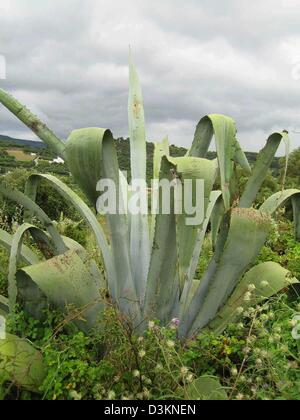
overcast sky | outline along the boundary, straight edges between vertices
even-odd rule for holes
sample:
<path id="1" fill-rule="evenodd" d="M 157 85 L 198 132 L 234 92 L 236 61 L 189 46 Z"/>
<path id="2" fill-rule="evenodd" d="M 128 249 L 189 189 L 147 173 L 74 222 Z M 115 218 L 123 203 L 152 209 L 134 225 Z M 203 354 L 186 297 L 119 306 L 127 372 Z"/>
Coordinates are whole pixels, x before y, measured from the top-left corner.
<path id="1" fill-rule="evenodd" d="M 207 113 L 225 113 L 236 120 L 240 140 L 244 149 L 256 151 L 263 146 L 266 138 L 273 131 L 285 129 L 300 131 L 300 0 L 292 0 L 80 0 L 0 0 L 0 53 L 6 60 L 6 80 L 0 80 L 0 86 L 12 93 L 43 119 L 60 136 L 66 139 L 73 128 L 95 126 L 111 128 L 115 136 L 127 136 L 128 45 L 131 45 L 143 88 L 148 140 L 161 140 L 167 133 L 171 143 L 188 147 L 191 143 L 196 122 Z M 34 135 L 0 106 L 0 133 L 34 140 Z M 300 147 L 300 135 L 291 134 L 293 147 Z"/>

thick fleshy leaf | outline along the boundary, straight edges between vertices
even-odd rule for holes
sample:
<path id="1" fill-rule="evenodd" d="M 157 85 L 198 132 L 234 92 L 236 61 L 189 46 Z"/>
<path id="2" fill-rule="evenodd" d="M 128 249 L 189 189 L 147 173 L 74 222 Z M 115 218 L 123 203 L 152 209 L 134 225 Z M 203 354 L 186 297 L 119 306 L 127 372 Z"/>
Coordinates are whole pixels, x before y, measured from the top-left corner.
<path id="1" fill-rule="evenodd" d="M 207 208 L 206 213 L 205 219 L 202 225 L 198 230 L 196 243 L 194 247 L 193 253 L 187 275 L 187 281 L 184 286 L 182 294 L 180 298 L 180 313 L 179 318 L 180 318 L 190 303 L 193 296 L 197 289 L 199 285 L 199 281 L 193 280 L 195 275 L 200 255 L 201 255 L 202 248 L 207 231 L 209 223 L 211 220 L 215 206 L 217 206 L 220 201 L 223 207 L 222 195 L 221 191 L 212 191 L 210 195 L 209 203 Z"/>
<path id="2" fill-rule="evenodd" d="M 191 281 L 188 288 L 187 289 L 187 295 L 184 308 L 183 307 L 182 313 L 186 309 L 191 302 L 199 286 L 200 282 L 198 279 L 195 279 Z M 184 290 L 182 295 L 184 295 L 185 290 Z M 180 317 L 179 318 L 180 320 Z"/>
<path id="3" fill-rule="evenodd" d="M 192 146 L 188 154 L 190 156 L 205 157 L 211 143 L 213 135 L 215 136 L 216 148 L 221 180 L 221 185 L 224 203 L 226 211 L 230 208 L 231 204 L 230 184 L 233 173 L 233 161 L 235 156 L 237 143 L 235 122 L 227 116 L 215 114 L 211 114 L 201 119 L 197 126 Z"/>
<path id="4" fill-rule="evenodd" d="M 69 167 L 76 181 L 95 206 L 99 195 L 96 186 L 100 179 L 104 178 L 112 181 L 116 188 L 116 197 L 120 196 L 120 177 L 116 151 L 111 131 L 98 128 L 87 128 L 73 131 L 67 141 L 65 153 Z M 125 312 L 130 312 L 134 317 L 139 316 L 139 306 L 134 281 L 132 275 L 129 247 L 129 230 L 127 218 L 125 214 L 120 214 L 120 204 L 118 198 L 116 201 L 116 214 L 108 214 L 106 217 L 108 229 L 110 233 L 110 241 L 117 280 L 112 288 L 118 303 Z"/>
<path id="5" fill-rule="evenodd" d="M 7 298 L 1 295 L 0 296 L 0 316 L 6 317 L 9 313 L 9 303 Z"/>
<path id="6" fill-rule="evenodd" d="M 160 171 L 161 167 L 161 163 L 163 156 L 169 156 L 169 147 L 168 138 L 166 137 L 162 142 L 158 142 L 154 143 L 153 164 L 153 180 L 159 180 Z M 152 247 L 155 229 L 156 212 L 154 211 L 152 212 L 151 227 L 150 243 Z M 158 192 L 154 187 L 152 191 L 152 195 L 153 203 L 150 205 L 154 206 L 157 201 L 157 197 Z"/>
<path id="7" fill-rule="evenodd" d="M 279 208 L 285 205 L 288 201 L 292 202 L 294 218 L 295 232 L 295 236 L 298 241 L 300 241 L 300 190 L 294 189 L 287 189 L 289 190 L 284 190 L 273 195 L 266 200 L 260 208 L 260 210 L 272 214 Z"/>
<path id="8" fill-rule="evenodd" d="M 247 175 L 251 175 L 252 172 L 251 167 L 248 160 L 239 143 L 238 140 L 236 140 L 235 145 L 235 152 L 234 159 L 236 163 L 238 163 L 245 172 Z"/>
<path id="9" fill-rule="evenodd" d="M 259 191 L 263 183 L 277 151 L 280 144 L 283 139 L 286 145 L 286 151 L 287 155 L 286 157 L 288 160 L 289 143 L 289 139 L 287 133 L 283 132 L 284 133 L 274 133 L 268 138 L 266 146 L 262 149 L 258 156 L 252 175 L 249 179 L 247 183 L 244 191 L 242 195 L 239 203 L 239 207 L 243 208 L 247 208 L 252 206 Z"/>
<path id="10" fill-rule="evenodd" d="M 29 295 L 28 290 L 34 290 L 34 284 L 38 287 L 51 303 L 58 307 L 63 311 L 68 314 L 68 319 L 76 324 L 82 331 L 89 332 L 91 328 L 95 327 L 102 316 L 104 303 L 101 294 L 103 283 L 100 272 L 96 274 L 91 269 L 89 261 L 84 262 L 75 251 L 70 251 L 38 264 L 20 269 L 17 273 L 17 284 L 22 296 L 26 295 L 29 300 Z M 36 302 L 33 299 L 32 303 L 33 307 Z M 31 302 L 27 301 L 28 305 Z"/>
<path id="11" fill-rule="evenodd" d="M 28 127 L 46 144 L 55 152 L 61 157 L 64 158 L 64 150 L 65 146 L 64 142 L 60 139 L 40 120 L 33 114 L 23 105 L 19 102 L 11 95 L 4 91 L 5 90 L 0 89 L 0 102 L 21 121 Z"/>
<path id="12" fill-rule="evenodd" d="M 147 200 L 146 180 L 146 162 L 147 158 L 146 149 L 146 143 L 145 120 L 143 104 L 142 92 L 137 72 L 130 53 L 129 64 L 129 88 L 128 111 L 128 117 L 130 144 L 131 166 L 131 177 L 133 181 L 139 181 L 145 184 L 140 186 L 142 193 Z M 150 256 L 150 245 L 148 219 L 147 213 L 140 212 L 137 214 L 131 214 L 130 250 L 132 271 L 133 278 L 137 292 L 138 297 L 142 299 L 144 298 L 147 276 L 149 268 Z"/>
<path id="13" fill-rule="evenodd" d="M 23 244 L 20 250 L 20 257 L 22 261 L 29 265 L 39 263 L 40 259 L 31 249 L 24 245 Z M 4 247 L 7 251 L 11 251 L 12 242 L 13 240 L 13 236 L 5 231 L 1 229 L 0 230 L 0 246 Z"/>
<path id="14" fill-rule="evenodd" d="M 225 212 L 224 203 L 220 200 L 218 199 L 215 204 L 214 208 L 212 209 L 211 220 L 211 233 L 213 249 L 215 249 L 217 242 L 218 235 L 222 222 Z"/>
<path id="15" fill-rule="evenodd" d="M 161 163 L 163 156 L 169 156 L 170 154 L 169 146 L 168 137 L 166 137 L 160 142 L 155 142 L 154 144 L 153 165 L 153 179 L 159 179 L 160 171 L 161 167 Z"/>
<path id="16" fill-rule="evenodd" d="M 231 295 L 239 281 L 247 269 L 255 260 L 266 240 L 271 228 L 271 218 L 266 214 L 253 209 L 234 209 L 232 213 L 230 228 L 224 249 L 219 260 L 215 262 L 216 266 L 215 270 L 208 270 L 201 282 L 199 287 L 189 307 L 183 317 L 182 326 L 179 327 L 179 332 L 183 337 L 187 334 L 192 335 L 207 325 L 216 315 L 220 309 Z M 237 248 L 239 251 L 239 258 L 236 258 Z"/>
<path id="17" fill-rule="evenodd" d="M 292 202 L 294 218 L 295 233 L 295 237 L 299 242 L 300 240 L 300 196 L 298 193 L 298 195 L 292 198 Z"/>
<path id="18" fill-rule="evenodd" d="M 132 194 L 127 178 L 128 174 L 125 170 L 124 172 L 120 170 L 119 173 L 119 179 L 121 194 L 122 196 L 121 205 L 124 210 L 125 215 L 126 215 L 128 227 L 128 231 L 130 234 L 131 228 L 131 216 L 127 209 L 128 203 L 130 199 Z"/>
<path id="19" fill-rule="evenodd" d="M 179 281 L 177 274 L 176 229 L 176 218 L 174 212 L 174 190 L 172 187 L 170 197 L 170 214 L 163 214 L 162 207 L 163 200 L 162 198 L 163 190 L 159 189 L 159 205 L 158 212 L 156 219 L 154 238 L 147 284 L 144 308 L 144 319 L 159 319 L 164 323 L 169 321 L 173 308 L 173 303 L 179 295 Z M 163 157 L 161 165 L 160 179 L 165 179 L 169 181 L 173 179 L 171 172 L 177 168 L 169 161 L 167 157 Z"/>
<path id="20" fill-rule="evenodd" d="M 203 376 L 196 379 L 190 384 L 186 387 L 186 399 L 191 400 L 229 400 L 225 389 L 220 383 L 218 378 L 210 376 Z"/>
<path id="21" fill-rule="evenodd" d="M 109 130 L 101 128 L 85 128 L 72 131 L 72 132 L 67 140 L 65 153 L 69 168 L 73 176 L 78 184 L 89 199 L 94 207 L 95 209 L 99 192 L 97 192 L 97 184 L 101 178 L 106 176 L 103 172 L 103 158 L 110 160 L 113 165 L 117 158 L 115 148 L 111 156 L 103 156 L 103 142 L 113 142 L 112 134 Z"/>
<path id="22" fill-rule="evenodd" d="M 21 192 L 17 190 L 11 188 L 7 185 L 3 183 L 0 183 L 0 194 L 13 201 L 21 205 L 26 209 L 41 222 L 50 235 L 54 246 L 57 253 L 64 253 L 67 249 L 59 233 L 55 227 L 53 223 L 44 211 L 35 203 L 31 199 Z"/>
<path id="23" fill-rule="evenodd" d="M 32 225 L 28 224 L 22 224 L 18 229 L 14 235 L 12 241 L 10 257 L 9 263 L 8 284 L 8 289 L 9 303 L 10 311 L 13 311 L 16 304 L 17 298 L 17 287 L 16 276 L 17 268 L 20 258 L 24 235 L 29 231 L 33 237 L 43 242 L 46 246 L 47 251 L 46 251 L 41 247 L 46 254 L 52 247 L 51 242 L 45 232 L 38 228 Z M 52 250 L 55 256 L 55 246 Z"/>
<path id="24" fill-rule="evenodd" d="M 29 341 L 24 340 L 10 334 L 6 334 L 6 339 L 0 339 L 0 363 L 1 379 L 12 383 L 17 386 L 34 392 L 38 392 L 46 376 L 46 368 L 41 353 L 32 346 Z"/>
<path id="25" fill-rule="evenodd" d="M 46 297 L 34 282 L 20 282 L 20 278 L 23 276 L 19 274 L 17 277 L 19 277 L 19 283 L 17 278 L 16 280 L 17 282 L 18 302 L 24 310 L 30 314 L 34 318 L 40 320 L 44 320 L 47 315 L 45 311 L 49 305 L 49 303 Z M 68 249 L 76 252 L 84 262 L 87 256 L 87 253 L 83 247 L 75 241 L 67 237 L 61 236 L 64 242 Z M 102 276 L 93 260 L 90 260 L 90 266 L 91 272 L 94 272 L 94 276 L 99 278 L 101 281 Z M 10 272 L 10 276 L 17 275 L 14 271 Z M 31 234 L 35 235 L 33 234 L 37 231 L 35 229 L 31 229 Z M 32 265 L 41 262 L 39 260 L 30 264 Z M 47 237 L 44 237 L 44 243 L 47 242 Z M 17 264 L 13 265 L 16 270 Z M 48 237 L 50 239 L 49 234 L 45 233 Z M 103 283 L 103 289 L 105 286 Z"/>
<path id="26" fill-rule="evenodd" d="M 9 297 L 8 304 L 11 311 L 12 311 L 16 303 L 18 291 L 16 276 L 18 264 L 22 259 L 25 263 L 33 265 L 41 262 L 38 256 L 31 251 L 30 249 L 23 245 L 23 239 L 25 234 L 29 231 L 37 243 L 38 246 L 47 258 L 51 255 L 55 255 L 55 249 L 52 244 L 50 235 L 35 226 L 28 224 L 24 224 L 19 227 L 17 231 L 10 239 L 10 253 L 8 279 L 8 293 Z M 25 311 L 29 309 L 28 302 L 34 302 L 33 306 L 35 317 L 41 319 L 43 311 L 46 306 L 45 300 L 38 290 L 32 290 L 27 298 L 23 297 Z M 76 250 L 81 257 L 85 257 L 86 251 L 75 241 L 66 237 L 62 237 L 63 240 L 68 249 Z"/>
<path id="27" fill-rule="evenodd" d="M 182 193 L 185 194 L 185 180 L 192 180 L 193 191 L 189 195 L 194 207 L 197 199 L 197 207 L 203 206 L 203 217 L 205 218 L 206 211 L 209 203 L 210 196 L 216 177 L 217 171 L 216 162 L 194 157 L 185 157 L 173 158 L 169 157 L 170 162 L 174 164 L 176 168 L 176 175 L 182 187 Z M 189 278 L 188 273 L 196 243 L 199 230 L 204 222 L 203 218 L 194 225 L 188 225 L 187 220 L 192 217 L 195 218 L 195 216 L 188 215 L 184 207 L 182 214 L 176 214 L 177 243 L 178 261 L 179 269 L 180 287 L 182 292 L 185 282 L 194 277 L 193 273 Z M 199 196 L 200 192 L 196 190 L 196 184 L 197 180 L 204 181 L 203 197 Z"/>
<path id="28" fill-rule="evenodd" d="M 239 317 L 237 310 L 239 308 L 247 309 L 247 307 L 253 306 L 274 295 L 283 289 L 293 284 L 300 283 L 297 279 L 292 277 L 291 273 L 282 267 L 278 263 L 272 262 L 266 262 L 258 265 L 249 270 L 237 286 L 234 292 L 224 306 L 220 311 L 217 316 L 209 325 L 209 329 L 213 330 L 217 333 L 221 333 L 230 322 L 234 322 Z M 251 298 L 246 301 L 245 296 L 249 291 L 249 285 L 251 285 Z"/>
<path id="29" fill-rule="evenodd" d="M 193 254 L 189 270 L 188 278 L 193 278 L 195 274 L 199 258 L 201 254 L 203 244 L 208 227 L 209 223 L 214 224 L 212 219 L 214 214 L 214 210 L 220 203 L 223 205 L 222 199 L 222 195 L 221 191 L 212 191 L 210 195 L 208 206 L 206 211 L 206 215 L 203 224 L 199 230 L 197 238 L 197 242 Z"/>
<path id="30" fill-rule="evenodd" d="M 36 200 L 37 189 L 40 181 L 44 180 L 50 183 L 53 188 L 63 197 L 75 207 L 95 235 L 99 248 L 102 253 L 104 264 L 108 274 L 109 287 L 111 291 L 113 298 L 115 298 L 116 294 L 115 288 L 116 278 L 115 270 L 113 264 L 112 254 L 102 228 L 95 215 L 79 196 L 60 180 L 52 175 L 42 174 L 33 174 L 28 178 L 25 190 L 26 194 L 34 201 Z"/>

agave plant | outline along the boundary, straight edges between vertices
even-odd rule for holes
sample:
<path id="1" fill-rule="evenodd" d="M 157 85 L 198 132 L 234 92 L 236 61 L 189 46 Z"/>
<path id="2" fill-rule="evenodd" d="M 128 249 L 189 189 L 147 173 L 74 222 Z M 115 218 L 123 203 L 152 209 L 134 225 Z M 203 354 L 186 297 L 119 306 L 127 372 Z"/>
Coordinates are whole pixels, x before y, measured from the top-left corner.
<path id="1" fill-rule="evenodd" d="M 253 209 L 254 202 L 281 141 L 288 143 L 288 132 L 276 132 L 269 137 L 252 170 L 237 139 L 235 123 L 231 118 L 221 115 L 206 115 L 197 125 L 192 146 L 184 157 L 170 157 L 167 139 L 154 145 L 153 179 L 173 179 L 175 174 L 182 179 L 204 180 L 205 192 L 204 204 L 205 218 L 201 225 L 191 226 L 186 224 L 186 214 L 176 214 L 174 189 L 170 198 L 170 214 L 165 214 L 160 208 L 151 219 L 144 214 L 106 214 L 106 223 L 109 234 L 107 238 L 94 210 L 98 198 L 97 183 L 103 178 L 112 180 L 121 196 L 130 186 L 120 172 L 112 133 L 108 129 L 90 128 L 74 130 L 66 141 L 61 140 L 24 106 L 4 91 L 0 89 L 0 101 L 6 107 L 67 163 L 74 178 L 91 203 L 91 208 L 63 182 L 51 175 L 33 174 L 29 178 L 24 192 L 17 191 L 2 183 L 0 193 L 24 207 L 28 223 L 21 226 L 13 236 L 0 230 L 0 243 L 10 251 L 8 298 L 0 297 L 0 308 L 2 316 L 13 311 L 18 300 L 34 316 L 41 317 L 46 304 L 50 302 L 66 312 L 69 320 L 87 333 L 98 325 L 105 307 L 104 290 L 108 289 L 111 300 L 139 331 L 145 329 L 148 321 L 156 319 L 166 326 L 175 317 L 178 321 L 178 335 L 182 340 L 208 328 L 219 332 L 238 316 L 238 308 L 262 301 L 289 285 L 299 281 L 277 263 L 269 262 L 255 265 L 255 261 L 271 230 L 273 213 L 287 202 L 292 200 L 296 238 L 300 240 L 300 190 L 283 190 L 269 198 L 260 209 Z M 59 234 L 55 226 L 44 211 L 35 202 L 40 180 L 46 181 L 79 212 L 94 233 L 103 261 L 105 276 L 78 243 Z M 129 104 L 128 108 L 132 179 L 146 180 L 146 136 L 142 94 L 136 70 L 130 58 Z M 203 244 L 210 224 L 214 254 L 201 281 L 194 279 Z M 28 231 L 44 255 L 43 259 L 23 244 L 24 236 Z M 242 168 L 248 179 L 243 195 L 238 196 L 237 166 Z M 218 159 L 209 160 L 205 157 L 214 137 Z M 213 190 L 218 175 L 221 183 L 221 190 Z M 39 222 L 39 227 L 30 224 L 33 215 Z"/>

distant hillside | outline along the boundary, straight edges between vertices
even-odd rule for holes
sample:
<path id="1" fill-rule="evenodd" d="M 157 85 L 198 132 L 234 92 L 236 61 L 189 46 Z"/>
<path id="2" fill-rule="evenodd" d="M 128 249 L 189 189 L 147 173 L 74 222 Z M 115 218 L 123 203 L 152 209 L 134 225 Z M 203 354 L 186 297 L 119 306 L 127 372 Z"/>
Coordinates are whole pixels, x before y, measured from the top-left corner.
<path id="1" fill-rule="evenodd" d="M 23 168 L 30 169 L 35 167 L 34 156 L 38 156 L 40 160 L 39 172 L 51 172 L 61 174 L 67 174 L 69 173 L 66 165 L 50 165 L 49 161 L 51 161 L 58 156 L 50 150 L 43 142 L 12 138 L 11 136 L 0 135 L 0 174 L 6 173 L 16 168 Z"/>
<path id="2" fill-rule="evenodd" d="M 26 146 L 36 148 L 44 148 L 46 147 L 44 143 L 40 141 L 35 141 L 22 139 L 18 139 L 3 135 L 0 135 L 0 145 L 1 147 L 6 146 L 6 147 L 19 145 L 20 146 Z"/>

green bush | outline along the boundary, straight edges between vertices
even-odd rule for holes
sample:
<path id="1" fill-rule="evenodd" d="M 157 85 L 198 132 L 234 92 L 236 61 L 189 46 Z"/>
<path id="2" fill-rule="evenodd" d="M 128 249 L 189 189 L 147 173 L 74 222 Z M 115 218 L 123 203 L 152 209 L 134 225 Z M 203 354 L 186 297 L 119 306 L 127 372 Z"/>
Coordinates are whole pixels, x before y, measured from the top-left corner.
<path id="1" fill-rule="evenodd" d="M 299 358 L 300 342 L 292 339 L 293 317 L 295 313 L 300 311 L 300 301 L 289 303 L 287 295 L 283 294 L 268 303 L 255 308 L 251 308 L 243 313 L 243 322 L 231 326 L 220 336 L 207 332 L 183 345 L 175 339 L 177 324 L 176 319 L 166 328 L 159 327 L 155 322 L 149 322 L 148 329 L 143 337 L 136 336 L 113 307 L 108 308 L 105 313 L 101 333 L 95 333 L 88 337 L 81 333 L 66 334 L 64 330 L 67 326 L 60 313 L 48 310 L 46 321 L 42 324 L 30 318 L 22 312 L 9 319 L 9 327 L 12 332 L 21 336 L 27 336 L 43 353 L 48 370 L 48 374 L 42 386 L 40 395 L 19 392 L 7 383 L 0 387 L 0 393 L 5 393 L 5 398 L 65 400 L 140 399 L 172 399 L 179 400 L 185 398 L 188 387 L 195 379 L 203 375 L 212 375 L 218 377 L 230 400 L 272 400 L 279 399 L 300 400 L 300 379 Z"/>

